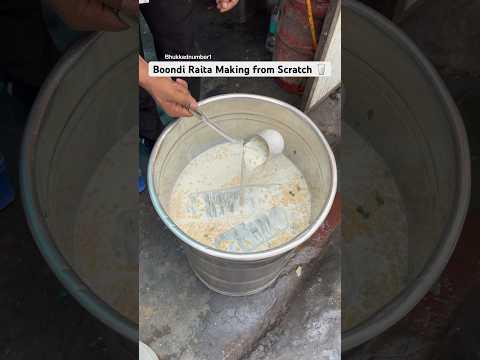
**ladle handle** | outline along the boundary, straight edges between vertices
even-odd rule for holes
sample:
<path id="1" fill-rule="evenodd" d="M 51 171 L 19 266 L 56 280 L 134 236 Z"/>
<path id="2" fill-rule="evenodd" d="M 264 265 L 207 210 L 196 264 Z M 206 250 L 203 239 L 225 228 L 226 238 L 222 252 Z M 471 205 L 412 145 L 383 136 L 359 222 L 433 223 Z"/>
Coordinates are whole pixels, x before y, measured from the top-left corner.
<path id="1" fill-rule="evenodd" d="M 211 122 L 205 114 L 197 109 L 188 108 L 190 109 L 188 110 L 200 117 L 201 120 L 214 130 L 220 135 L 230 142 L 233 143 L 243 143 L 243 141 L 233 138 L 225 133 L 225 132 L 212 122 Z"/>

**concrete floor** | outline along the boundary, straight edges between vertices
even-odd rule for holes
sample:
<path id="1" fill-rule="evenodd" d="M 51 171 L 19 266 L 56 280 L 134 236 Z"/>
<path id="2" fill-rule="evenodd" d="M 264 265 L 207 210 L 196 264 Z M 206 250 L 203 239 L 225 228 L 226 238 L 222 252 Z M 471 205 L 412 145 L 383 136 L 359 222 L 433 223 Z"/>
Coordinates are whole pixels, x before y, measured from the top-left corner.
<path id="1" fill-rule="evenodd" d="M 330 235 L 339 223 L 339 207 L 335 206 L 323 227 L 296 252 L 292 254 L 277 281 L 261 293 L 245 297 L 229 297 L 215 293 L 204 286 L 195 276 L 188 264 L 182 245 L 166 227 L 155 212 L 148 197 L 143 193 L 140 208 L 140 282 L 139 286 L 140 316 L 140 338 L 154 349 L 161 359 L 236 360 L 244 357 L 252 360 L 269 359 L 291 359 L 287 355 L 302 349 L 303 355 L 297 354 L 299 359 L 310 359 L 322 356 L 322 352 L 328 350 L 332 355 L 329 359 L 339 359 L 340 347 L 340 278 L 339 231 L 335 232 L 332 239 L 332 245 L 328 246 Z M 290 334 L 297 336 L 296 348 L 289 348 Z M 309 337 L 302 337 L 306 324 L 311 324 Z M 313 285 L 305 285 L 311 277 L 315 278 Z M 282 326 L 276 326 L 287 312 Z M 320 303 L 314 301 L 316 296 L 324 300 Z M 311 286 L 310 290 L 304 291 L 304 286 Z M 247 357 L 253 349 L 255 354 Z M 265 342 L 269 338 L 268 350 Z M 283 357 L 274 356 L 281 353 Z M 262 337 L 264 342 L 258 342 Z"/>

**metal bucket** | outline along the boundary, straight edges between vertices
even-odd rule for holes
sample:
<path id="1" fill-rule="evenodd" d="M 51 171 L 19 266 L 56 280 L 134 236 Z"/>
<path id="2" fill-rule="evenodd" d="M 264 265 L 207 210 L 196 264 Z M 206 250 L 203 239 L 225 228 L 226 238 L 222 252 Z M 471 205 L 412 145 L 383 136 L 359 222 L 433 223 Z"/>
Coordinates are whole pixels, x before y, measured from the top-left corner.
<path id="1" fill-rule="evenodd" d="M 32 109 L 24 136 L 21 163 L 21 181 L 23 204 L 31 231 L 40 251 L 57 277 L 65 287 L 89 312 L 122 335 L 136 344 L 138 340 L 138 295 L 138 258 L 136 220 L 138 209 L 137 175 L 138 167 L 138 71 L 138 29 L 134 26 L 129 31 L 118 33 L 100 33 L 89 36 L 71 49 L 58 64 L 45 83 Z M 120 161 L 120 176 L 105 174 L 104 183 L 96 192 L 104 201 L 92 201 L 102 213 L 93 225 L 80 229 L 89 240 L 89 248 L 79 256 L 76 233 L 79 218 L 82 212 L 81 205 L 91 180 L 106 154 L 129 133 L 133 134 L 133 147 L 122 147 L 120 156 L 113 160 Z M 92 272 L 87 276 L 79 270 L 103 265 L 103 272 Z M 100 243 L 108 245 L 108 259 L 94 247 Z M 130 217 L 124 211 L 129 206 L 134 222 L 125 220 Z M 103 278 L 105 287 L 100 289 L 98 278 Z M 127 266 L 131 270 L 127 279 L 124 270 Z M 118 196 L 118 186 L 123 186 Z"/>
<path id="2" fill-rule="evenodd" d="M 151 200 L 161 219 L 186 246 L 186 253 L 191 267 L 200 280 L 213 290 L 223 294 L 234 296 L 248 295 L 261 291 L 275 280 L 284 265 L 290 251 L 304 242 L 317 230 L 327 216 L 333 201 L 337 185 L 336 164 L 331 150 L 323 135 L 308 117 L 296 108 L 277 100 L 261 96 L 241 94 L 230 94 L 210 98 L 202 101 L 199 105 L 210 118 L 227 132 L 241 138 L 248 138 L 266 128 L 273 128 L 281 132 L 286 142 L 285 153 L 302 172 L 308 184 L 312 199 L 311 218 L 309 227 L 296 237 L 281 246 L 264 251 L 251 253 L 230 253 L 206 246 L 190 237 L 174 224 L 167 212 L 173 186 L 181 172 L 190 161 L 199 154 L 214 145 L 225 141 L 197 118 L 185 118 L 177 121 L 164 131 L 156 143 L 150 158 L 148 172 L 148 183 Z"/>
<path id="3" fill-rule="evenodd" d="M 381 333 L 405 316 L 426 294 L 440 275 L 452 254 L 463 225 L 470 194 L 470 172 L 468 144 L 462 120 L 454 103 L 441 80 L 431 65 L 412 42 L 398 29 L 382 16 L 357 2 L 345 0 L 342 4 L 343 21 L 342 36 L 342 80 L 347 94 L 342 117 L 383 159 L 390 170 L 403 200 L 407 226 L 407 270 L 402 288 L 380 307 L 372 307 L 366 319 L 354 327 L 342 327 L 342 347 L 344 351 L 356 346 Z M 344 246 L 342 253 L 342 295 L 355 286 L 355 277 L 361 276 L 362 268 L 358 266 L 350 269 L 343 261 L 358 254 L 348 252 Z M 354 169 L 342 169 L 342 175 L 346 177 L 359 171 Z M 390 274 L 385 274 L 385 288 Z M 371 297 L 378 297 L 379 293 L 372 293 Z M 399 225 L 392 221 L 393 228 Z M 341 307 L 344 312 L 345 301 Z M 369 289 L 360 289 L 363 293 Z"/>

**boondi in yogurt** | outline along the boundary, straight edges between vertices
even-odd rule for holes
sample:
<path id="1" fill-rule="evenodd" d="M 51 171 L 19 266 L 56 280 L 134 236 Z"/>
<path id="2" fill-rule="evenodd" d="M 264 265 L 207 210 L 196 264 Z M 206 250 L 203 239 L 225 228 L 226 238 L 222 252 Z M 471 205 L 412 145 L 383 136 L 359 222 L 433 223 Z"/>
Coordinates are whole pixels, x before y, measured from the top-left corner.
<path id="1" fill-rule="evenodd" d="M 178 227 L 192 238 L 208 246 L 221 250 L 240 253 L 253 252 L 274 248 L 287 242 L 303 231 L 310 223 L 311 200 L 307 183 L 298 168 L 284 154 L 276 155 L 260 167 L 248 166 L 254 163 L 263 163 L 255 158 L 255 152 L 245 157 L 247 171 L 244 175 L 243 194 L 241 184 L 241 164 L 243 148 L 242 144 L 224 143 L 215 146 L 198 155 L 184 169 L 177 180 L 170 199 L 168 213 Z"/>

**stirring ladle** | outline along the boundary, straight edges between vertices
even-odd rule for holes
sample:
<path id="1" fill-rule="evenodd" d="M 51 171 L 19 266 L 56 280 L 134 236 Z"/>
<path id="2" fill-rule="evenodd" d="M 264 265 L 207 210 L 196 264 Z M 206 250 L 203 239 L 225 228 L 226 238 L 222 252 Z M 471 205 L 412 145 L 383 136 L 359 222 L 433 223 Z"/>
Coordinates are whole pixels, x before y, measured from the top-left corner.
<path id="1" fill-rule="evenodd" d="M 242 144 L 248 148 L 248 144 L 252 143 L 253 144 L 258 143 L 262 143 L 266 149 L 265 161 L 272 155 L 277 155 L 282 153 L 285 146 L 283 136 L 277 131 L 273 129 L 267 129 L 262 131 L 256 135 L 249 139 L 248 143 L 245 140 L 232 137 L 224 132 L 224 131 L 211 121 L 206 114 L 198 109 L 189 108 L 190 111 L 196 115 L 206 124 L 229 142 Z"/>
<path id="2" fill-rule="evenodd" d="M 228 141 L 232 143 L 237 143 L 242 145 L 240 184 L 241 189 L 240 196 L 240 203 L 243 207 L 244 199 L 244 186 L 246 166 L 245 158 L 250 154 L 244 150 L 259 151 L 260 158 L 258 162 L 253 161 L 253 168 L 257 168 L 261 165 L 265 164 L 272 155 L 277 155 L 283 152 L 284 146 L 284 140 L 282 136 L 278 131 L 271 129 L 266 129 L 255 135 L 247 142 L 232 137 L 227 134 L 219 127 L 209 120 L 205 113 L 197 109 L 188 108 L 196 115 L 199 116 L 202 121 Z"/>
<path id="3" fill-rule="evenodd" d="M 219 127 L 209 120 L 207 116 L 201 111 L 197 109 L 195 109 L 189 108 L 189 110 L 198 116 L 199 116 L 202 121 L 214 130 L 220 135 L 226 139 L 230 142 L 235 143 L 244 143 L 244 141 L 239 139 L 234 138 L 228 135 L 221 129 Z"/>

